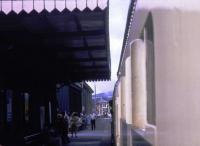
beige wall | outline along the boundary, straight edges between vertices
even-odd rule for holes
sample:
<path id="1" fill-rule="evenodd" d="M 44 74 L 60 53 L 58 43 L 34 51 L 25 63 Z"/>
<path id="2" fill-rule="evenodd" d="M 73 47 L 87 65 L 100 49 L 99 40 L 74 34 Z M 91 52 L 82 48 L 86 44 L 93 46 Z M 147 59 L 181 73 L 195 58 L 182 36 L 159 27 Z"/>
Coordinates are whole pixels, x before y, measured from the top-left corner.
<path id="1" fill-rule="evenodd" d="M 137 128 L 146 128 L 143 132 L 143 137 L 155 146 L 196 146 L 200 145 L 200 137 L 199 139 L 200 131 L 200 85 L 200 42 L 200 9 L 198 10 L 192 11 L 192 7 L 186 10 L 185 9 L 170 5 L 170 8 L 164 7 L 150 7 L 148 8 L 142 7 L 142 9 L 136 10 L 133 20 L 131 33 L 128 39 L 131 46 L 132 88 L 132 119 L 133 125 Z M 154 52 L 155 70 L 151 72 L 151 69 L 147 74 L 151 73 L 155 75 L 155 106 L 156 114 L 151 120 L 155 120 L 156 125 L 149 125 L 146 120 L 147 116 L 147 102 L 145 98 L 147 97 L 146 93 L 147 89 L 140 88 L 146 86 L 146 80 L 144 76 L 145 71 L 143 72 L 141 68 L 143 65 L 137 61 L 141 61 L 141 56 L 145 56 L 145 46 L 142 41 L 138 39 L 142 32 L 147 17 L 150 11 L 152 13 L 154 38 Z M 124 112 L 128 112 L 128 105 L 126 110 L 124 108 L 129 98 L 126 99 L 127 95 L 129 96 L 128 89 L 125 89 L 126 77 L 122 76 L 120 80 L 121 85 L 120 85 L 119 89 L 122 93 L 119 99 L 118 117 L 120 122 L 121 117 L 129 122 L 128 115 Z M 124 58 L 125 65 L 129 62 Z M 135 42 L 131 43 L 132 39 Z"/>
<path id="2" fill-rule="evenodd" d="M 196 146 L 200 145 L 200 137 L 199 139 L 200 131 L 200 84 L 200 22 L 200 11 L 187 11 L 179 9 L 153 9 L 154 31 L 155 39 L 154 43 L 155 47 L 155 64 L 156 104 L 157 126 L 157 131 L 158 133 L 157 138 L 158 142 L 158 146 Z"/>

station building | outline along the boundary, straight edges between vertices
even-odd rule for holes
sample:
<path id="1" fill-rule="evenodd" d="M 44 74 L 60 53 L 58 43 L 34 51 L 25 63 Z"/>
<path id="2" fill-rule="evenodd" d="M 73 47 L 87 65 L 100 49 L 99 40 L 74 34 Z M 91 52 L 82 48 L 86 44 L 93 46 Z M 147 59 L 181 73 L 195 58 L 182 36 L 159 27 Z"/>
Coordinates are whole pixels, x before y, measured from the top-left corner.
<path id="1" fill-rule="evenodd" d="M 22 0 L 0 0 L 0 64 L 1 68 L 0 75 L 0 144 L 7 145 L 22 145 L 24 140 L 39 134 L 43 130 L 44 126 L 54 124 L 58 108 L 67 108 L 61 105 L 58 96 L 59 85 L 66 86 L 73 83 L 68 87 L 72 98 L 71 102 L 79 102 L 81 97 L 82 92 L 84 89 L 77 86 L 75 82 L 103 80 L 110 80 L 110 54 L 109 43 L 108 20 L 108 0 L 93 1 L 89 0 L 56 0 L 52 1 L 40 0 L 30 0 L 26 1 Z M 81 111 L 83 107 L 73 107 L 69 109 Z"/>

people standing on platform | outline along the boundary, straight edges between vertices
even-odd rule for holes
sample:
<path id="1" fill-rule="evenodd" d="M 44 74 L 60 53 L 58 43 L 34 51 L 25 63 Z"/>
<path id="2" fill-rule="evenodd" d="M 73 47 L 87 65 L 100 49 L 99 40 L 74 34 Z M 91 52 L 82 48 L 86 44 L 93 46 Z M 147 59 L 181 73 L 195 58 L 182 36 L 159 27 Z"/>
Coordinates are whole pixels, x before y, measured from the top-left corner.
<path id="1" fill-rule="evenodd" d="M 80 123 L 81 121 L 80 126 L 81 130 L 85 129 L 87 125 L 87 121 L 86 116 L 84 113 L 80 113 Z"/>
<path id="2" fill-rule="evenodd" d="M 69 117 L 66 112 L 62 112 L 62 114 L 64 122 L 64 136 L 66 140 L 67 143 L 71 142 L 70 141 L 68 136 L 69 128 Z"/>
<path id="3" fill-rule="evenodd" d="M 95 113 L 92 113 L 91 116 L 91 129 L 94 130 L 95 130 L 96 126 L 96 125 L 95 121 L 96 117 Z"/>
<path id="4" fill-rule="evenodd" d="M 77 137 L 77 133 L 78 127 L 77 127 L 79 120 L 78 114 L 75 112 L 73 112 L 70 118 L 70 124 L 71 132 L 71 136 L 72 138 L 74 134 L 75 137 Z"/>
<path id="5" fill-rule="evenodd" d="M 60 114 L 57 114 L 56 125 L 55 125 L 57 133 L 61 138 L 62 139 L 62 143 L 65 144 L 66 142 L 66 123 L 64 119 L 64 117 L 62 113 L 58 113 Z"/>
<path id="6" fill-rule="evenodd" d="M 86 114 L 87 126 L 91 125 L 91 117 L 89 113 L 87 116 Z"/>

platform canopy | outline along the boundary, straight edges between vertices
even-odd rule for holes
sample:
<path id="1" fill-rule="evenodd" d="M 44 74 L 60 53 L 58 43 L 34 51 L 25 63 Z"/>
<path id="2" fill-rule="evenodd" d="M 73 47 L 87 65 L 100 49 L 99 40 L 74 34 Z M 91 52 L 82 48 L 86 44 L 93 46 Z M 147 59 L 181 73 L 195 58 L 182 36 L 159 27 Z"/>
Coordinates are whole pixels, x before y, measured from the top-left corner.
<path id="1" fill-rule="evenodd" d="M 88 81 L 101 80 L 106 80 L 110 79 L 110 55 L 109 44 L 108 21 L 108 0 L 15 0 L 11 1 L 7 0 L 0 0 L 0 67 L 1 65 L 0 77 L 1 83 L 5 84 L 29 86 L 38 83 L 60 82 L 71 81 L 79 81 L 84 80 Z"/>
<path id="2" fill-rule="evenodd" d="M 83 11 L 86 9 L 95 10 L 97 7 L 103 10 L 107 8 L 108 4 L 108 0 L 0 0 L 0 11 L 5 12 L 3 13 L 7 14 L 13 11 L 14 12 L 18 14 L 23 11 L 24 11 L 27 13 L 29 13 L 34 10 L 38 12 L 39 13 L 45 10 L 49 12 L 51 12 L 55 9 L 56 9 L 61 12 L 66 9 L 70 11 L 74 11 L 76 9 Z"/>

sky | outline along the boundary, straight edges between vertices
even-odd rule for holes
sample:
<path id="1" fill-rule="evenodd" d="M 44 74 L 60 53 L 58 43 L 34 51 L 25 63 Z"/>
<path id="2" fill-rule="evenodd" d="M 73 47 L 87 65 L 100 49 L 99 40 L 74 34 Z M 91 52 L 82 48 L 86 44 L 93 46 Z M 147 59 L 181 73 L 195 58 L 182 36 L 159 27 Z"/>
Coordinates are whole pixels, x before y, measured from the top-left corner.
<path id="1" fill-rule="evenodd" d="M 96 84 L 96 93 L 101 93 L 111 91 L 113 91 L 115 82 L 117 81 L 117 73 L 120 57 L 122 47 L 123 39 L 125 28 L 127 15 L 130 2 L 130 0 L 110 0 L 109 3 L 109 23 L 110 43 L 111 61 L 111 81 L 93 82 L 88 82 L 88 83 L 93 90 L 94 91 L 95 91 L 94 88 Z"/>

